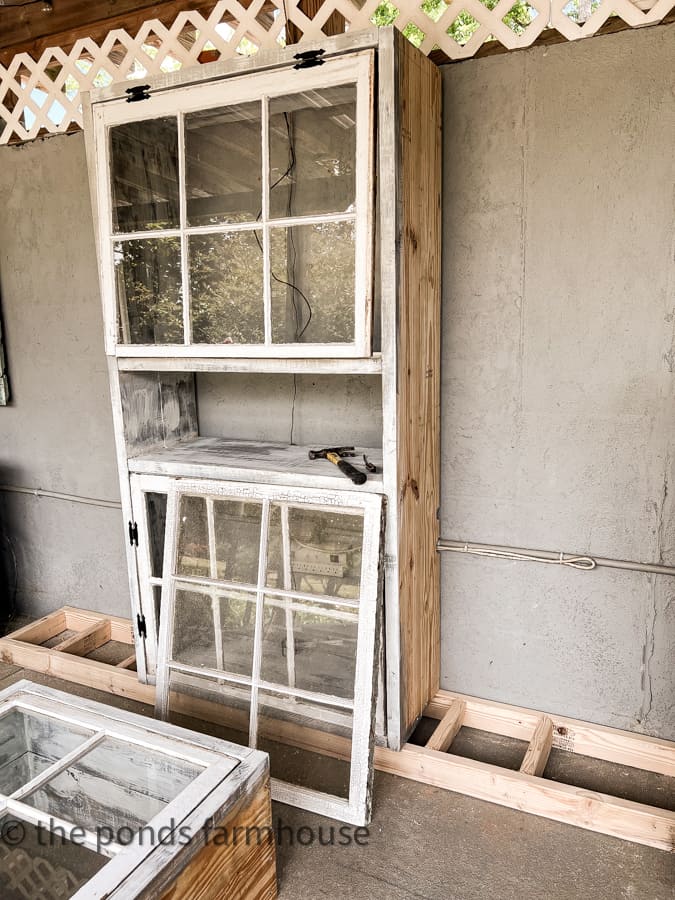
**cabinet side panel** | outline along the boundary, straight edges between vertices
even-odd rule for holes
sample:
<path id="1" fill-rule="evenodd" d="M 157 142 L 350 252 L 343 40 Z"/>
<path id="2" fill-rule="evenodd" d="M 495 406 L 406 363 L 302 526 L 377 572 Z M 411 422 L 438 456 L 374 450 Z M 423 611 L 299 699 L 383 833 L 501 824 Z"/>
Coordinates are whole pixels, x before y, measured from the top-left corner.
<path id="1" fill-rule="evenodd" d="M 401 644 L 402 734 L 406 736 L 439 686 L 440 658 L 440 579 L 437 549 L 440 475 L 440 371 L 441 113 L 442 95 L 440 70 L 398 33 L 397 85 L 400 151 L 400 162 L 397 187 L 401 203 L 398 331 L 397 430 L 398 454 L 399 585 Z"/>
<path id="2" fill-rule="evenodd" d="M 253 796 L 246 795 L 228 816 L 215 827 L 209 842 L 186 868 L 177 877 L 171 888 L 162 894 L 162 900 L 274 900 L 277 894 L 276 859 L 269 781 L 258 786 Z"/>

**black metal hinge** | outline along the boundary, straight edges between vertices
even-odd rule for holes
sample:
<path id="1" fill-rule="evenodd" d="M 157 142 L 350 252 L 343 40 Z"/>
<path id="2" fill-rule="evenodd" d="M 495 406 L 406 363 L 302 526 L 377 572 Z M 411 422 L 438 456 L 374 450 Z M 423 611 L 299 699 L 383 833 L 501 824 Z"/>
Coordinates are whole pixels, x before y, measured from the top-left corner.
<path id="1" fill-rule="evenodd" d="M 150 85 L 136 85 L 125 90 L 125 92 L 128 96 L 126 102 L 131 103 L 136 102 L 150 98 Z"/>
<path id="2" fill-rule="evenodd" d="M 136 522 L 128 521 L 128 527 L 129 541 L 131 546 L 138 546 L 138 527 Z"/>
<path id="3" fill-rule="evenodd" d="M 137 617 L 137 621 L 138 633 L 140 637 L 145 639 L 147 636 L 146 620 L 144 615 L 138 614 Z"/>
<path id="4" fill-rule="evenodd" d="M 294 69 L 305 69 L 323 65 L 325 61 L 322 57 L 325 53 L 325 49 L 319 49 L 317 50 L 309 50 L 295 54 L 293 58 L 299 61 L 294 65 Z"/>

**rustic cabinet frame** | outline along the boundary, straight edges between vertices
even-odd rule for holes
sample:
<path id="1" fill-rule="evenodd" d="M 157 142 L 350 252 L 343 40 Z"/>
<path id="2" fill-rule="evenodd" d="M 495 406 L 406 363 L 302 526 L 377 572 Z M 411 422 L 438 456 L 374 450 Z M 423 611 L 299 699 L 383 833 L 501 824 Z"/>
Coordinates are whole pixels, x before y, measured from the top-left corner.
<path id="1" fill-rule="evenodd" d="M 440 461 L 440 290 L 441 87 L 439 69 L 390 27 L 346 34 L 306 45 L 306 50 L 324 50 L 325 65 L 305 73 L 293 71 L 295 48 L 260 52 L 253 58 L 214 63 L 152 79 L 150 95 L 168 106 L 178 91 L 189 97 L 220 84 L 225 94 L 249 78 L 282 85 L 286 93 L 294 76 L 327 70 L 333 63 L 353 72 L 366 57 L 374 60 L 372 129 L 366 154 L 375 160 L 370 186 L 375 198 L 361 232 L 373 243 L 372 294 L 372 341 L 366 331 L 371 315 L 364 316 L 363 344 L 341 357 L 332 350 L 302 350 L 307 355 L 283 356 L 274 347 L 249 349 L 248 356 L 225 355 L 218 347 L 175 346 L 135 348 L 114 343 L 115 320 L 110 301 L 109 233 L 99 224 L 107 221 L 109 201 L 100 178 L 102 154 L 107 152 L 95 136 L 94 119 L 111 116 L 113 107 L 142 118 L 144 103 L 126 105 L 124 84 L 98 91 L 84 102 L 85 130 L 100 261 L 111 391 L 125 530 L 139 521 L 138 500 L 132 501 L 130 474 L 298 484 L 341 491 L 352 486 L 328 465 L 308 472 L 297 463 L 308 449 L 295 446 L 279 449 L 283 465 L 255 470 L 224 446 L 220 456 L 204 446 L 195 405 L 184 402 L 196 373 L 227 373 L 357 375 L 379 378 L 381 386 L 381 471 L 359 490 L 383 494 L 386 509 L 384 573 L 384 651 L 380 673 L 384 714 L 378 730 L 380 740 L 398 750 L 438 688 L 440 668 L 440 584 L 437 552 Z M 132 540 L 128 545 L 129 586 L 133 618 L 143 621 L 139 575 L 147 586 L 139 554 L 146 552 Z M 139 678 L 153 681 L 157 632 L 147 625 L 136 634 Z M 138 396 L 148 403 L 146 446 L 138 445 L 138 429 L 130 428 L 129 396 Z M 177 407 L 182 410 L 178 428 L 168 426 Z"/>

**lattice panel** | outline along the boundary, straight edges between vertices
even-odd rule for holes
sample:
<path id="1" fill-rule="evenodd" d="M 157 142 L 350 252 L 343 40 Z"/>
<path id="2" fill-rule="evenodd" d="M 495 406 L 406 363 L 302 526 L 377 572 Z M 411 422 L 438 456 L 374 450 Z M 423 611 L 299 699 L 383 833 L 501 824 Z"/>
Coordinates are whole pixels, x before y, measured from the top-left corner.
<path id="1" fill-rule="evenodd" d="M 376 25 L 395 24 L 424 54 L 440 48 L 450 59 L 470 58 L 485 42 L 496 41 L 509 50 L 530 46 L 545 29 L 553 28 L 570 41 L 593 35 L 612 16 L 618 16 L 631 28 L 660 22 L 675 5 L 675 0 L 501 0 L 324 0 L 253 0 L 246 6 L 236 0 L 219 0 L 208 17 L 196 11 L 180 12 L 169 29 L 155 19 L 145 23 L 134 37 L 120 29 L 111 31 L 100 46 L 90 39 L 79 40 L 68 53 L 57 47 L 47 49 L 36 61 L 27 53 L 17 54 L 7 68 L 0 66 L 0 144 L 29 140 L 45 133 L 60 133 L 83 125 L 79 91 L 174 70 L 204 62 L 231 58 L 296 42 L 317 41 L 340 30 L 354 31 Z"/>

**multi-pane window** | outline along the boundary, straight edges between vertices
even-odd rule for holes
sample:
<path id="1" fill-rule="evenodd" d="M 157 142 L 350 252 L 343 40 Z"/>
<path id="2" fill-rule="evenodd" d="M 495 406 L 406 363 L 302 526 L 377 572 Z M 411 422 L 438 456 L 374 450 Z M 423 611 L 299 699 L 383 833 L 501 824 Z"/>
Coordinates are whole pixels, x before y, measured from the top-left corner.
<path id="1" fill-rule="evenodd" d="M 373 709 L 372 681 L 378 584 L 381 497 L 369 494 L 322 494 L 312 490 L 213 482 L 173 482 L 168 501 L 164 591 L 167 599 L 161 621 L 158 669 L 158 701 L 161 713 L 168 716 L 172 694 L 181 693 L 226 707 L 223 717 L 232 727 L 231 738 L 259 749 L 276 750 L 291 726 L 294 735 L 308 735 L 307 743 L 336 751 L 344 761 L 342 783 L 321 787 L 321 792 L 336 795 L 333 806 L 323 797 L 313 808 L 354 820 L 364 820 L 368 791 L 368 759 Z M 277 767 L 276 774 L 308 789 L 308 772 L 283 772 Z M 271 773 L 289 754 L 273 752 Z"/>
<path id="2" fill-rule="evenodd" d="M 154 95 L 136 104 L 103 104 L 94 111 L 99 123 L 97 134 L 106 161 L 102 243 L 110 306 L 117 331 L 107 337 L 118 353 L 137 354 L 157 345 L 181 347 L 182 355 L 215 355 L 357 356 L 370 355 L 372 178 L 371 54 L 365 53 L 308 70 L 263 73 Z"/>

